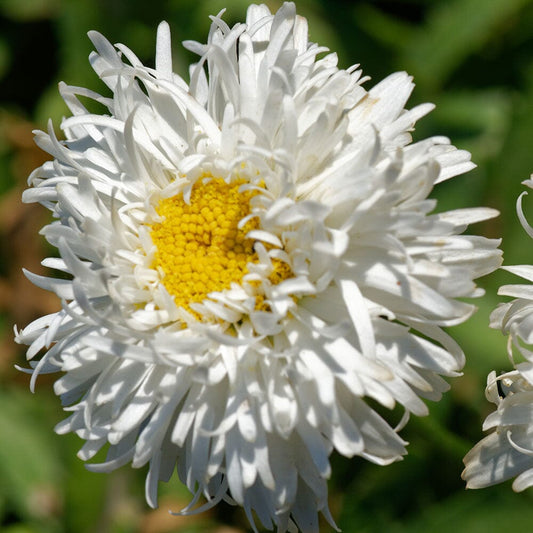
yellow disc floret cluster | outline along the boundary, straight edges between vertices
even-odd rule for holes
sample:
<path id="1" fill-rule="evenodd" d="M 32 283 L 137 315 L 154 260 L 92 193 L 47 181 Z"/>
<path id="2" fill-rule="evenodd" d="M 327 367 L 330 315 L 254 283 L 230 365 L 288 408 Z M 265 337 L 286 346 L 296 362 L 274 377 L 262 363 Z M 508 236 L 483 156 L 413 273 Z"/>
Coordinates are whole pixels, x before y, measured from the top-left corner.
<path id="1" fill-rule="evenodd" d="M 162 282 L 170 294 L 174 296 L 176 304 L 190 311 L 190 304 L 203 301 L 209 293 L 229 289 L 232 282 L 239 283 L 247 272 L 247 263 L 259 261 L 253 248 L 254 240 L 245 237 L 248 232 L 257 228 L 257 219 L 252 219 L 240 229 L 237 224 L 250 213 L 250 200 L 258 191 L 238 191 L 244 180 L 237 180 L 228 184 L 223 178 L 204 178 L 197 181 L 192 188 L 189 204 L 185 201 L 182 194 L 161 200 L 156 210 L 163 222 L 151 225 L 151 238 L 157 249 L 153 267 L 165 273 Z"/>

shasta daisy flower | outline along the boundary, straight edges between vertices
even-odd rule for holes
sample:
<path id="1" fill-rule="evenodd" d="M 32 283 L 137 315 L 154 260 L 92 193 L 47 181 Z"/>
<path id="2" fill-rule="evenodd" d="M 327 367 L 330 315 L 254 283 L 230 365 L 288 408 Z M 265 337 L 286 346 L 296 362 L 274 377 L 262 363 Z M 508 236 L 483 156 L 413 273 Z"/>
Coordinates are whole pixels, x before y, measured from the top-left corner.
<path id="1" fill-rule="evenodd" d="M 497 484 L 516 476 L 513 486 L 514 491 L 521 491 L 533 485 L 533 426 L 532 422 L 533 412 L 533 387 L 530 376 L 524 375 L 520 370 L 516 369 L 498 377 L 494 371 L 488 375 L 486 393 L 487 399 L 496 405 L 497 409 L 487 417 L 483 425 L 483 430 L 494 430 L 474 446 L 464 458 L 465 467 L 462 476 L 467 482 L 467 488 L 481 488 Z"/>
<path id="2" fill-rule="evenodd" d="M 111 97 L 63 84 L 59 88 L 73 115 L 61 123 L 66 140 L 59 141 L 52 130 L 37 134 L 36 142 L 55 158 L 32 173 L 23 201 L 43 203 L 56 219 L 41 232 L 60 254 L 43 263 L 64 273 L 59 279 L 26 274 L 36 284 L 57 294 L 63 302 L 62 311 L 39 319 L 18 333 L 17 341 L 29 345 L 28 360 L 45 351 L 33 368 L 32 388 L 39 373 L 63 371 L 54 388 L 72 415 L 57 426 L 58 433 L 75 432 L 86 441 L 78 455 L 87 461 L 106 446 L 107 461 L 89 466 L 94 471 L 109 471 L 130 462 L 137 468 L 149 463 L 145 494 L 150 505 L 156 506 L 158 481 L 169 479 L 176 467 L 179 477 L 195 495 L 191 506 L 204 494 L 207 509 L 223 499 L 242 505 L 253 525 L 255 516 L 267 528 L 317 531 L 319 511 L 334 525 L 328 510 L 327 485 L 332 451 L 384 464 L 400 459 L 406 448 L 397 431 L 364 400 L 371 399 L 385 407 L 403 406 L 407 414 L 426 415 L 424 399 L 437 400 L 448 387 L 442 376 L 455 376 L 464 363 L 461 350 L 441 328 L 465 321 L 475 308 L 458 298 L 482 295 L 472 280 L 495 269 L 500 261 L 497 241 L 461 234 L 469 224 L 495 216 L 494 210 L 479 208 L 433 214 L 437 202 L 427 198 L 435 184 L 473 168 L 468 152 L 456 150 L 445 137 L 435 137 L 411 144 L 410 132 L 415 122 L 433 108 L 429 104 L 403 109 L 414 85 L 406 73 L 393 74 L 367 92 L 359 69 L 338 70 L 336 56 L 308 41 L 306 20 L 296 15 L 293 3 L 287 3 L 273 16 L 265 6 L 250 6 L 245 23 L 230 28 L 219 16 L 214 17 L 207 44 L 184 43 L 201 58 L 191 69 L 189 84 L 172 70 L 168 24 L 159 26 L 155 69 L 144 67 L 128 47 L 108 43 L 99 33 L 89 33 L 97 51 L 89 57 L 94 70 L 111 91 Z M 108 111 L 104 116 L 89 113 L 77 96 L 93 98 Z"/>
<path id="3" fill-rule="evenodd" d="M 469 488 L 480 488 L 496 484 L 516 476 L 513 486 L 514 491 L 520 491 L 533 485 L 533 289 L 533 265 L 522 265 L 504 268 L 528 281 L 530 283 L 501 286 L 498 294 L 513 297 L 512 301 L 499 305 L 491 315 L 491 327 L 499 329 L 508 336 L 508 355 L 514 367 L 512 371 L 497 377 L 495 372 L 489 374 L 486 393 L 487 398 L 498 406 L 496 411 L 490 414 L 484 422 L 483 430 L 494 430 L 479 442 L 464 458 L 466 468 L 462 474 Z M 526 220 L 522 206 L 523 193 L 518 199 L 517 210 L 520 221 L 529 236 L 533 238 L 533 229 Z M 533 189 L 533 178 L 523 183 Z"/>

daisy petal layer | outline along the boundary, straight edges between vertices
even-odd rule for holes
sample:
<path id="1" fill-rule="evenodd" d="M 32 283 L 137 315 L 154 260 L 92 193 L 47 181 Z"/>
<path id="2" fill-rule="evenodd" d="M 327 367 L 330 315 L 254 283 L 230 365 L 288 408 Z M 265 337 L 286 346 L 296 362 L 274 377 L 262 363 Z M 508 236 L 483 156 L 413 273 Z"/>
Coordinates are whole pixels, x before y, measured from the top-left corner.
<path id="1" fill-rule="evenodd" d="M 521 491 L 533 485 L 533 293 L 533 266 L 529 265 L 502 267 L 527 281 L 528 283 L 507 285 L 500 287 L 499 294 L 515 298 L 509 302 L 500 304 L 491 315 L 491 327 L 501 330 L 508 338 L 508 356 L 514 368 L 507 373 L 497 377 L 495 371 L 489 375 L 486 392 L 487 398 L 497 406 L 496 410 L 487 417 L 483 426 L 483 430 L 491 430 L 490 434 L 480 441 L 464 458 L 465 469 L 462 475 L 469 488 L 480 488 L 496 484 L 516 476 L 513 486 L 514 491 Z M 522 193 L 517 202 L 517 210 L 520 221 L 529 236 L 533 238 L 533 232 L 522 210 L 522 200 L 526 193 Z M 529 187 L 533 187 L 532 179 L 523 182 Z"/>
<path id="2" fill-rule="evenodd" d="M 472 168 L 469 154 L 455 149 L 445 137 L 434 137 L 413 143 L 409 132 L 433 105 L 404 109 L 414 86 L 407 73 L 395 73 L 367 91 L 360 69 L 339 70 L 336 55 L 307 40 L 307 23 L 288 2 L 274 15 L 263 5 L 249 8 L 246 22 L 230 28 L 219 16 L 214 17 L 207 44 L 185 42 L 200 58 L 191 68 L 189 84 L 172 70 L 169 27 L 163 22 L 158 31 L 155 69 L 145 67 L 125 45 L 113 46 L 97 32 L 89 33 L 95 49 L 90 64 L 109 89 L 110 97 L 63 84 L 59 88 L 72 114 L 61 123 L 65 139 L 60 141 L 52 129 L 37 133 L 36 142 L 55 158 L 32 173 L 23 201 L 42 203 L 56 218 L 41 231 L 60 256 L 45 263 L 61 272 L 57 279 L 28 275 L 33 282 L 57 294 L 64 304 L 58 313 L 35 321 L 17 334 L 17 342 L 29 345 L 27 356 L 33 366 L 32 387 L 39 372 L 63 372 L 54 387 L 70 416 L 55 429 L 61 433 L 76 432 L 85 442 L 78 456 L 87 461 L 106 448 L 106 460 L 89 468 L 106 472 L 130 462 L 135 468 L 147 465 L 146 495 L 149 505 L 157 506 L 157 485 L 176 473 L 195 497 L 183 513 L 204 511 L 223 499 L 243 506 L 253 526 L 256 519 L 265 529 L 317 531 L 320 511 L 333 526 L 326 499 L 332 451 L 384 465 L 400 459 L 407 451 L 394 422 L 382 416 L 396 405 L 417 416 L 428 413 L 424 400 L 438 400 L 449 386 L 444 378 L 457 376 L 464 362 L 462 350 L 442 329 L 466 321 L 475 308 L 463 299 L 482 295 L 474 280 L 500 266 L 498 241 L 462 234 L 468 225 L 497 215 L 493 210 L 480 208 L 438 213 L 430 194 L 435 184 Z M 80 99 L 90 97 L 106 109 L 103 115 L 92 114 Z M 377 414 L 373 401 L 386 408 Z"/>

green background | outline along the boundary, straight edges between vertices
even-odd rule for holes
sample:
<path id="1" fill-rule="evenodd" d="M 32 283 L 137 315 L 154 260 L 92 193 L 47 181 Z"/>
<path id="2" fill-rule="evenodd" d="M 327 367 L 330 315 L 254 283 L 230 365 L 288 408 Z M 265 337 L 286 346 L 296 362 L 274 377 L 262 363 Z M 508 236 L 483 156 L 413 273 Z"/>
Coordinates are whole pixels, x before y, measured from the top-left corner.
<path id="1" fill-rule="evenodd" d="M 125 42 L 146 64 L 153 65 L 156 24 L 167 19 L 173 31 L 175 70 L 187 77 L 187 64 L 193 59 L 178 44 L 185 39 L 206 40 L 210 15 L 227 6 L 226 22 L 242 21 L 247 3 L 242 1 L 170 0 L 159 2 L 116 0 L 0 0 L 0 530 L 9 533 L 130 533 L 210 532 L 239 533 L 249 530 L 241 510 L 222 505 L 201 517 L 173 518 L 166 510 L 180 510 L 188 501 L 188 495 L 177 482 L 161 486 L 160 510 L 151 511 L 144 502 L 144 472 L 125 467 L 111 475 L 89 474 L 75 454 L 81 443 L 76 436 L 56 436 L 51 428 L 64 417 L 52 392 L 53 379 L 43 375 L 33 396 L 28 389 L 28 376 L 14 370 L 14 363 L 25 365 L 23 351 L 12 342 L 13 323 L 21 327 L 40 315 L 57 310 L 56 298 L 34 287 L 21 275 L 22 266 L 41 273 L 40 260 L 50 252 L 36 232 L 49 218 L 43 207 L 19 203 L 29 172 L 47 158 L 33 144 L 31 130 L 45 128 L 49 116 L 57 126 L 67 111 L 57 92 L 58 81 L 105 90 L 86 60 L 92 47 L 85 33 L 96 28 L 114 42 Z M 310 20 L 310 39 L 338 52 L 341 68 L 358 62 L 371 78 L 367 88 L 395 70 L 405 70 L 415 77 L 416 88 L 409 106 L 431 100 L 438 108 L 418 124 L 415 139 L 439 134 L 448 135 L 456 146 L 470 150 L 478 169 L 437 187 L 434 194 L 439 200 L 439 210 L 484 205 L 501 210 L 500 218 L 474 226 L 473 232 L 502 238 L 506 264 L 531 262 L 531 242 L 517 223 L 515 201 L 533 168 L 533 0 L 397 0 L 365 2 L 303 0 L 296 4 L 299 12 Z M 430 405 L 431 417 L 412 419 L 401 435 L 410 442 L 407 458 L 386 468 L 333 456 L 333 474 L 330 484 L 330 505 L 338 524 L 346 533 L 481 533 L 504 530 L 525 533 L 533 530 L 533 491 L 514 495 L 509 483 L 481 491 L 466 491 L 460 477 L 463 456 L 482 435 L 481 422 L 492 408 L 482 394 L 487 372 L 508 369 L 504 336 L 488 328 L 488 315 L 500 300 L 496 288 L 515 279 L 509 274 L 498 272 L 479 281 L 488 294 L 477 302 L 479 311 L 469 322 L 451 330 L 468 356 L 464 376 L 455 380 L 442 402 Z M 525 210 L 533 220 L 533 199 L 525 198 Z M 271 9 L 278 9 L 280 2 L 269 2 Z"/>

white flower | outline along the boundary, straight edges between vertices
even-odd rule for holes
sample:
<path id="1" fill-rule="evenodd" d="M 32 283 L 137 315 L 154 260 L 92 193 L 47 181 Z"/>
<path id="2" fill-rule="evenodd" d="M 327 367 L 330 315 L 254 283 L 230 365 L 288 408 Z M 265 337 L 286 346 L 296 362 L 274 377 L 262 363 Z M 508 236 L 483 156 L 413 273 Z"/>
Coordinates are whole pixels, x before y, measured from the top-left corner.
<path id="1" fill-rule="evenodd" d="M 533 485 L 533 283 L 533 266 L 527 265 L 502 267 L 531 283 L 501 286 L 498 294 L 513 297 L 512 301 L 499 305 L 491 314 L 491 327 L 499 329 L 508 336 L 508 355 L 515 369 L 497 378 L 495 372 L 489 374 L 486 394 L 488 399 L 497 405 L 497 410 L 489 415 L 482 426 L 484 430 L 493 429 L 491 433 L 480 441 L 464 458 L 465 466 L 462 476 L 467 482 L 468 488 L 480 488 L 496 484 L 516 476 L 513 487 L 516 492 Z M 517 203 L 517 210 L 519 219 L 529 236 L 533 239 L 533 229 L 527 221 L 522 208 L 522 198 L 526 193 L 521 194 Z M 523 182 L 533 189 L 533 179 Z"/>
<path id="2" fill-rule="evenodd" d="M 518 476 L 513 483 L 513 489 L 518 492 L 533 485 L 533 385 L 517 369 L 497 377 L 495 372 L 491 372 L 488 377 L 486 395 L 488 400 L 496 404 L 498 409 L 487 417 L 483 425 L 484 430 L 494 430 L 473 447 L 464 458 L 465 466 L 462 476 L 467 482 L 467 488 L 482 488 L 496 484 Z"/>
<path id="3" fill-rule="evenodd" d="M 433 214 L 436 202 L 427 198 L 435 184 L 472 168 L 469 153 L 456 150 L 445 137 L 436 137 L 411 144 L 410 129 L 432 106 L 403 109 L 414 85 L 405 73 L 395 73 L 367 92 L 358 69 L 338 70 L 336 56 L 307 40 L 307 23 L 288 2 L 273 16 L 265 6 L 250 6 L 246 22 L 230 29 L 220 17 L 214 17 L 207 45 L 184 43 L 202 59 L 191 67 L 189 84 L 172 71 L 168 24 L 159 26 L 155 69 L 146 68 L 125 45 L 113 46 L 97 33 L 89 34 L 97 50 L 89 60 L 113 94 L 108 98 L 82 88 L 60 85 L 60 90 L 73 115 L 61 123 L 66 139 L 61 143 L 52 131 L 37 134 L 36 142 L 56 159 L 33 172 L 23 201 L 43 203 L 56 219 L 41 231 L 61 257 L 45 259 L 44 264 L 67 274 L 56 279 L 27 274 L 34 283 L 56 293 L 64 303 L 61 312 L 37 320 L 17 334 L 17 342 L 29 344 L 28 359 L 47 351 L 33 367 L 32 388 L 38 373 L 63 371 L 54 388 L 72 415 L 57 427 L 58 433 L 75 432 L 86 441 L 78 456 L 87 461 L 107 445 L 107 462 L 89 465 L 94 471 L 109 471 L 127 463 L 139 468 L 149 462 L 145 496 L 155 507 L 158 481 L 168 480 L 176 466 L 179 477 L 195 495 L 192 506 L 202 494 L 208 499 L 202 510 L 224 499 L 243 506 L 253 526 L 252 510 L 265 528 L 318 531 L 318 510 L 334 525 L 328 510 L 327 485 L 332 450 L 384 464 L 400 459 L 406 449 L 396 430 L 364 401 L 367 397 L 388 408 L 400 403 L 408 414 L 426 415 L 423 399 L 438 400 L 448 387 L 442 376 L 456 376 L 463 364 L 463 352 L 440 327 L 462 323 L 475 308 L 457 298 L 481 296 L 472 280 L 495 269 L 501 261 L 497 241 L 461 234 L 469 224 L 495 216 L 496 211 L 480 208 Z M 77 96 L 95 99 L 109 114 L 90 114 Z"/>

